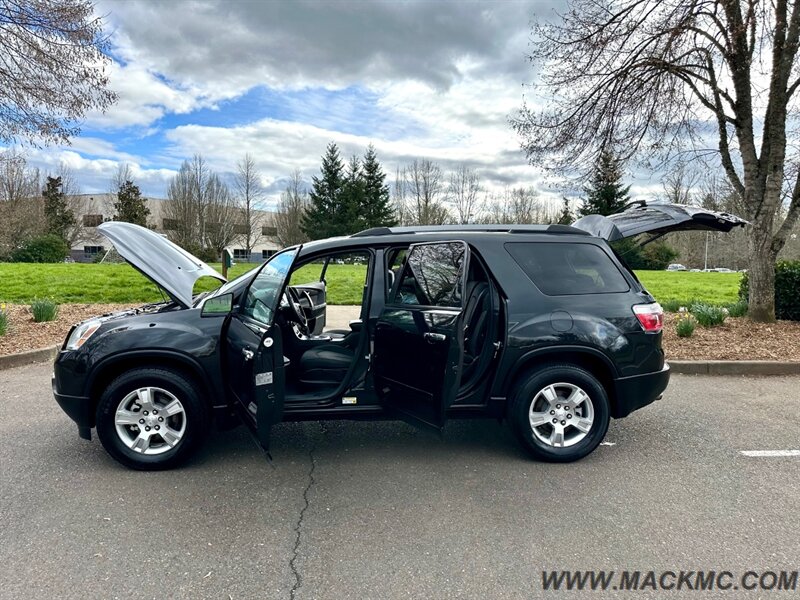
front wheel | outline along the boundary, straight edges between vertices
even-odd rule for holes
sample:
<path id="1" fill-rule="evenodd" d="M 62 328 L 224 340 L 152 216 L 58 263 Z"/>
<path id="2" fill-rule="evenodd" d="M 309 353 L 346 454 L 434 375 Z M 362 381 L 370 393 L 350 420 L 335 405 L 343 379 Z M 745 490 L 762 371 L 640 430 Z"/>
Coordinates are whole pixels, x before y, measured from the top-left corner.
<path id="1" fill-rule="evenodd" d="M 511 425 L 518 439 L 534 458 L 551 462 L 570 462 L 580 459 L 592 452 L 605 437 L 610 419 L 609 401 L 604 387 L 590 372 L 573 365 L 550 365 L 533 372 L 518 382 L 512 393 L 510 412 Z"/>
<path id="2" fill-rule="evenodd" d="M 124 465 L 138 470 L 159 470 L 172 468 L 182 463 L 199 447 L 205 436 L 208 423 L 208 409 L 195 385 L 181 373 L 165 369 L 143 368 L 129 371 L 116 378 L 101 396 L 97 410 L 97 433 L 103 446 L 111 456 Z"/>

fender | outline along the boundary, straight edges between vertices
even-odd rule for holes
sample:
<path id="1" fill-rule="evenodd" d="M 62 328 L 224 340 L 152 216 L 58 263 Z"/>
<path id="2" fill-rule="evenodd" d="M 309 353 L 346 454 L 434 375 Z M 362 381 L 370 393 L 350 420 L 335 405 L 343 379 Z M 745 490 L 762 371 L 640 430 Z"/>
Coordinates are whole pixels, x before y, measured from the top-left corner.
<path id="1" fill-rule="evenodd" d="M 211 407 L 219 405 L 218 399 L 222 399 L 222 406 L 226 403 L 225 396 L 221 382 L 212 381 L 207 371 L 194 356 L 178 351 L 160 348 L 145 348 L 141 349 L 123 351 L 106 357 L 93 365 L 87 378 L 85 389 L 85 395 L 89 397 L 98 380 L 109 368 L 113 368 L 121 363 L 132 363 L 131 367 L 135 367 L 136 363 L 143 364 L 150 362 L 150 359 L 155 359 L 156 366 L 158 366 L 158 359 L 165 359 L 172 362 L 176 362 L 186 367 L 193 373 L 208 392 L 208 399 Z"/>
<path id="2" fill-rule="evenodd" d="M 556 345 L 537 348 L 529 351 L 522 355 L 516 360 L 505 381 L 503 388 L 503 395 L 507 395 L 508 390 L 517 376 L 528 366 L 544 357 L 563 357 L 567 363 L 570 357 L 581 356 L 589 356 L 601 362 L 607 368 L 607 373 L 612 381 L 608 381 L 607 387 L 609 395 L 614 395 L 613 380 L 618 378 L 619 374 L 614 364 L 606 354 L 594 348 L 578 345 Z"/>

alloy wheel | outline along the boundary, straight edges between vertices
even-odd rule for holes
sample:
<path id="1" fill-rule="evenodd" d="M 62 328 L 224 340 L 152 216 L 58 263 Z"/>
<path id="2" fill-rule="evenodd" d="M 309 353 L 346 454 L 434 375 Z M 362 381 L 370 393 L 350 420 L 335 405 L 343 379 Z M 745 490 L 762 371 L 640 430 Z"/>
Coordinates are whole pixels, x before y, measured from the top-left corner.
<path id="1" fill-rule="evenodd" d="M 183 405 L 175 395 L 165 389 L 157 387 L 143 387 L 129 393 L 120 401 L 115 414 L 115 428 L 120 440 L 132 451 L 146 455 L 157 455 L 169 451 L 177 446 L 183 437 L 186 429 L 186 413 Z"/>
<path id="2" fill-rule="evenodd" d="M 575 445 L 584 439 L 590 433 L 594 420 L 594 407 L 588 394 L 576 384 L 562 382 L 551 384 L 542 389 L 534 396 L 529 408 L 529 420 L 532 432 L 535 438 L 545 445 L 556 448 L 563 448 Z"/>

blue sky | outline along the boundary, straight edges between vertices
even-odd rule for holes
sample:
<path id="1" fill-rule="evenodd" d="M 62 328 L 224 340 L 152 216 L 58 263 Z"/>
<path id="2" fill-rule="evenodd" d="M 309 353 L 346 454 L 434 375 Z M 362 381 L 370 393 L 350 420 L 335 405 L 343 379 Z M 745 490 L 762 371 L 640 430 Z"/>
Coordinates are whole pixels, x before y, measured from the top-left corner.
<path id="1" fill-rule="evenodd" d="M 27 149 L 31 161 L 45 170 L 56 170 L 61 162 L 73 170 L 83 193 L 106 192 L 119 163 L 128 163 L 145 194 L 162 197 L 182 160 L 200 152 L 220 175 L 230 179 L 245 152 L 254 156 L 271 203 L 275 202 L 287 177 L 297 168 L 307 181 L 318 171 L 321 155 L 330 141 L 336 141 L 345 156 L 362 153 L 372 142 L 388 174 L 417 158 L 430 158 L 447 170 L 464 163 L 478 172 L 487 193 L 501 193 L 504 186 L 536 186 L 545 196 L 561 197 L 527 161 L 507 120 L 522 103 L 526 84 L 535 76 L 526 58 L 532 17 L 546 17 L 563 4 L 560 0 L 485 2 L 293 2 L 141 1 L 115 2 L 100 0 L 96 13 L 103 15 L 112 44 L 111 87 L 118 92 L 119 102 L 104 114 L 90 114 L 70 147 Z M 639 181 L 639 189 L 646 190 L 651 182 Z"/>

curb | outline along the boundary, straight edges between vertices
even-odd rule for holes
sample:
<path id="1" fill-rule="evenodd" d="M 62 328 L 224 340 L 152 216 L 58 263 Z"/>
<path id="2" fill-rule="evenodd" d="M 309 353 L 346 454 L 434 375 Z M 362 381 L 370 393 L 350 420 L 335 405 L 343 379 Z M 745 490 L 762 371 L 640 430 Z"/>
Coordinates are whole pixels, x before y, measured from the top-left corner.
<path id="1" fill-rule="evenodd" d="M 0 370 L 8 369 L 12 368 L 40 362 L 53 361 L 58 351 L 60 346 L 52 346 L 46 348 L 38 349 L 4 356 L 0 356 Z"/>
<path id="2" fill-rule="evenodd" d="M 674 360 L 668 360 L 672 373 L 677 374 L 704 375 L 736 375 L 761 376 L 800 375 L 800 362 L 755 360 L 751 361 L 717 360 L 701 361 Z"/>

